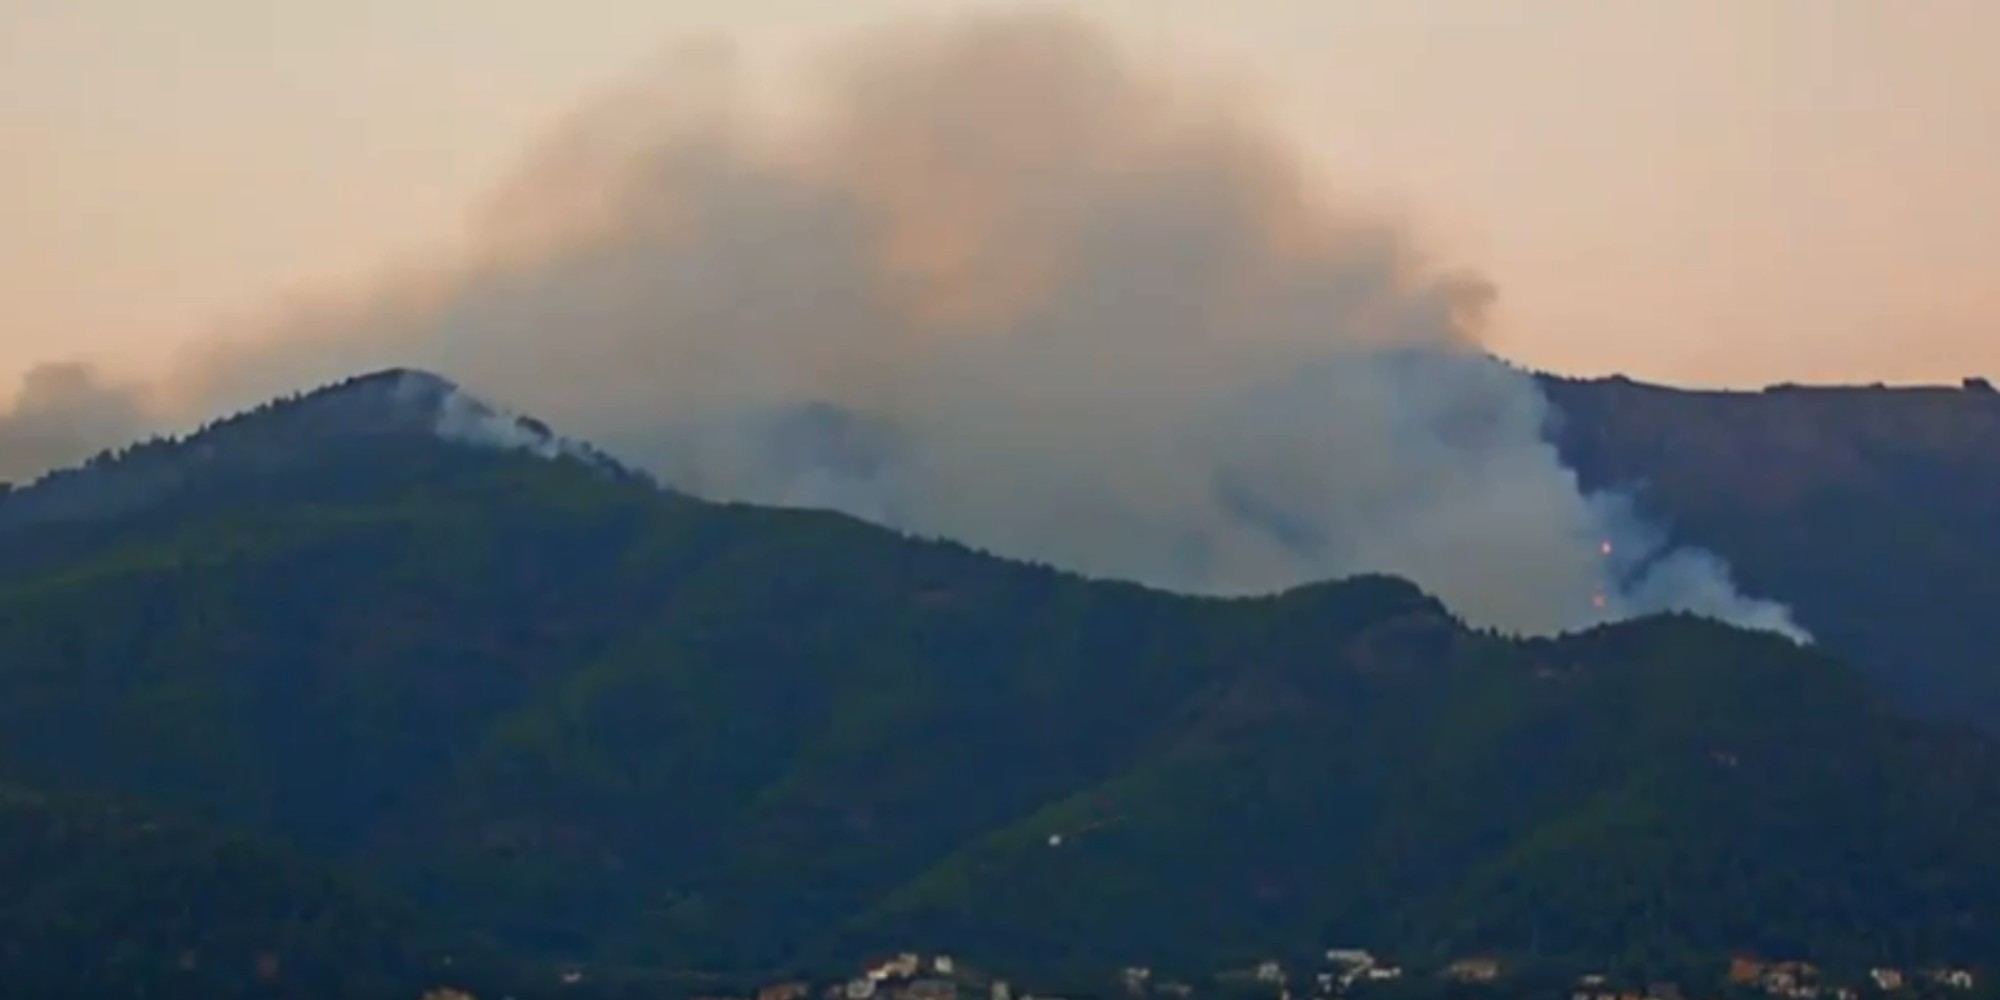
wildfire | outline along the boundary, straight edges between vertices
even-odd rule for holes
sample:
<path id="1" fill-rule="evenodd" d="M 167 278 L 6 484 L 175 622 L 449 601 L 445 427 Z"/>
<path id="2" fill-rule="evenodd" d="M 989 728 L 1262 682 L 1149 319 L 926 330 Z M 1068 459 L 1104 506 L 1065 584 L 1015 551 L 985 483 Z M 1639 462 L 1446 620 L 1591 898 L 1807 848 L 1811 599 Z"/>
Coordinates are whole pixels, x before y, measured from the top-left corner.
<path id="1" fill-rule="evenodd" d="M 1607 607 L 1607 599 L 1604 593 L 1599 592 L 1592 595 L 1592 604 L 1595 609 L 1602 610 Z M 1612 557 L 1614 550 L 1613 543 L 1607 539 L 1601 541 L 1599 547 L 1600 555 L 1606 558 Z"/>

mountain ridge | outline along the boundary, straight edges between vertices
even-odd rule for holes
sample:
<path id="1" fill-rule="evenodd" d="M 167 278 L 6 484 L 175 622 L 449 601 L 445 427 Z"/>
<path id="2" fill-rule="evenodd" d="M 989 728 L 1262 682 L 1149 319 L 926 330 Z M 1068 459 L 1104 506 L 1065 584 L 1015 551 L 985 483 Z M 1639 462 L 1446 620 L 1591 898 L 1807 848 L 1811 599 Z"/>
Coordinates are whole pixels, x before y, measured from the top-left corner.
<path id="1" fill-rule="evenodd" d="M 156 803 L 365 871 L 527 957 L 659 968 L 833 968 L 856 955 L 923 942 L 1033 967 L 1105 966 L 1153 957 L 1206 962 L 1355 941 L 1416 958 L 1487 948 L 1655 969 L 1744 947 L 1844 962 L 1984 961 L 2000 921 L 1998 850 L 1981 833 L 2000 821 L 1990 740 L 1903 717 L 1837 657 L 1683 616 L 1644 619 L 1559 638 L 1522 641 L 1467 627 L 1408 580 L 1363 576 L 1255 598 L 1200 598 L 1100 581 L 899 534 L 837 514 L 708 503 L 569 461 L 415 434 L 260 467 L 197 498 L 100 523 L 40 562 L 19 555 L 48 532 L 0 534 L 0 727 L 0 779 Z"/>
<path id="2" fill-rule="evenodd" d="M 2000 646 L 2000 620 L 1982 610 L 2000 604 L 2000 576 L 1988 568 L 2000 559 L 2000 525 L 1990 514 L 2000 507 L 2000 394 L 1976 378 L 1960 386 L 1774 387 L 1759 391 L 1688 391 L 1619 378 L 1578 380 L 1543 375 L 1537 378 L 1559 418 L 1550 436 L 1586 489 L 1620 491 L 1675 541 L 1698 545 L 1722 555 L 1745 587 L 1783 599 L 1813 635 L 1865 667 L 1887 689 L 1927 714 L 1972 720 L 2000 732 L 2000 665 L 1990 653 Z"/>
<path id="3" fill-rule="evenodd" d="M 2000 732 L 2000 671 L 1985 651 L 2000 645 L 2000 620 L 1976 611 L 2000 600 L 2000 576 L 1979 569 L 2000 556 L 2000 530 L 1985 513 L 2000 506 L 2000 395 L 1975 378 L 1959 386 L 1774 386 L 1759 390 L 1689 390 L 1617 376 L 1585 380 L 1529 371 L 1549 401 L 1549 438 L 1586 491 L 1624 496 L 1673 542 L 1717 552 L 1747 589 L 1793 606 L 1808 631 L 1863 665 L 1890 690 L 1925 712 L 1977 720 Z M 272 462 L 304 461 L 323 448 L 358 447 L 380 434 L 446 438 L 574 459 L 612 476 L 654 481 L 592 447 L 473 396 L 442 375 L 396 367 L 362 375 L 280 402 L 291 426 L 248 450 L 247 475 Z M 0 535 L 26 527 L 76 535 L 122 508 L 169 499 L 209 473 L 200 455 L 271 404 L 180 439 L 149 442 L 0 495 Z M 777 416 L 768 428 L 775 454 L 851 473 L 881 466 L 894 446 L 892 428 L 823 404 Z M 50 538 L 40 545 L 52 559 L 66 548 Z M 1918 656 L 1905 655 L 1912 637 L 1923 645 Z"/>
<path id="4" fill-rule="evenodd" d="M 445 376 L 419 369 L 399 367 L 368 372 L 208 422 L 183 437 L 158 437 L 101 453 L 79 466 L 51 471 L 33 482 L 0 488 L 0 533 L 40 524 L 101 520 L 140 510 L 178 492 L 219 466 L 270 466 L 309 460 L 317 450 L 389 438 L 441 437 L 577 460 L 608 474 L 643 479 L 642 475 L 591 446 L 555 433 L 547 424 L 476 398 Z"/>

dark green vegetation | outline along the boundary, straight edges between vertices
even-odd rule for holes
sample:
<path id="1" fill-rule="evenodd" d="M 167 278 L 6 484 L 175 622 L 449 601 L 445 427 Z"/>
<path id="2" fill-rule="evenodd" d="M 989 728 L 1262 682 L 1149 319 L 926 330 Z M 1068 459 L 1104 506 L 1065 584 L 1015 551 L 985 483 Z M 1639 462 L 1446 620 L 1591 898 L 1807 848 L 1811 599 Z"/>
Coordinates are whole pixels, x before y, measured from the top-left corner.
<path id="1" fill-rule="evenodd" d="M 1869 672 L 1889 690 L 1926 712 L 1968 719 L 2000 732 L 2000 534 L 2000 394 L 1975 381 L 1963 388 L 1780 387 L 1758 392 L 1687 391 L 1610 378 L 1591 381 L 1543 378 L 1542 386 L 1563 418 L 1555 436 L 1563 453 L 1589 487 L 1631 487 L 1643 508 L 1679 537 L 1724 555 L 1748 589 L 1784 600 L 1816 637 Z"/>
<path id="2" fill-rule="evenodd" d="M 0 947 L 0 995 L 15 997 L 133 996 L 203 998 L 270 996 L 413 996 L 433 983 L 469 975 L 474 982 L 507 982 L 521 977 L 503 968 L 494 955 L 350 873 L 251 837 L 220 832 L 142 808 L 90 798 L 57 798 L 0 786 Z"/>
<path id="3" fill-rule="evenodd" d="M 233 976 L 266 950 L 286 965 L 405 981 L 464 940 L 497 945 L 545 975 L 565 959 L 639 971 L 812 969 L 875 947 L 944 947 L 1009 967 L 1059 969 L 1135 960 L 1203 968 L 1263 954 L 1353 944 L 1420 959 L 1480 950 L 1658 967 L 1743 949 L 1843 963 L 2000 960 L 2000 765 L 1986 739 L 1905 721 L 1845 665 L 1777 639 L 1675 617 L 1555 641 L 1517 642 L 1469 631 L 1407 583 L 1369 577 L 1252 601 L 1197 600 L 1068 576 L 882 531 L 840 516 L 699 504 L 589 463 L 461 448 L 389 427 L 363 434 L 278 437 L 83 525 L 50 518 L 0 536 L 0 779 L 147 804 L 104 813 L 17 797 L 2 850 L 16 936 L 87 976 L 178 975 L 185 952 Z M 166 469 L 188 446 L 159 445 L 141 457 Z M 155 836 L 145 809 L 187 818 Z"/>

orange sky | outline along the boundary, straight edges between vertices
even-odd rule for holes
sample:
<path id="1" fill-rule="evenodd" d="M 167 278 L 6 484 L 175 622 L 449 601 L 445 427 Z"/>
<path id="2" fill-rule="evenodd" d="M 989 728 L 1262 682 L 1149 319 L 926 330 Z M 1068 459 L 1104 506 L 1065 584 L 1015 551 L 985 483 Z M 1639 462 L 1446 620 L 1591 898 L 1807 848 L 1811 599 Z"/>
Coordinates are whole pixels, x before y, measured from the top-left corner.
<path id="1" fill-rule="evenodd" d="M 1283 121 L 1345 186 L 1406 208 L 1442 254 L 1480 268 L 1500 286 L 1499 350 L 1537 366 L 1720 385 L 1795 380 L 1940 380 L 2000 371 L 2000 127 L 2000 63 L 1989 58 L 2000 6 L 1987 0 L 1077 0 L 1142 47 L 1185 48 L 1255 75 Z M 598 87 L 690 32 L 730 31 L 761 52 L 783 52 L 838 25 L 968 5 L 947 0 L 566 0 L 0 0 L 0 377 L 49 358 L 88 357 L 139 370 L 292 292 L 357 280 L 452 240 L 463 216 L 543 125 Z"/>

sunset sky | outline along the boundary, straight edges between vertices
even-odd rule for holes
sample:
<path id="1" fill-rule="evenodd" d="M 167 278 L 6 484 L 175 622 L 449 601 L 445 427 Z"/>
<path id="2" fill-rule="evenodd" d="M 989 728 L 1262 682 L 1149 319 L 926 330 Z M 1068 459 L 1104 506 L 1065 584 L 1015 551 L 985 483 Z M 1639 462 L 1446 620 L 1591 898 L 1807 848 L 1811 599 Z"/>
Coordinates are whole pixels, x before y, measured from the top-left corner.
<path id="1" fill-rule="evenodd" d="M 1084 4 L 1137 49 L 1248 75 L 1333 185 L 1408 213 L 1440 255 L 1484 272 L 1500 289 L 1495 348 L 1533 366 L 1703 384 L 1941 380 L 2000 371 L 2000 229 L 2000 4 L 1982 0 L 1096 0 Z M 0 385 L 33 362 L 78 356 L 139 372 L 294 295 L 357 283 L 450 246 L 466 216 L 544 127 L 595 91 L 688 36 L 734 35 L 755 55 L 784 56 L 837 28 L 968 3 L 900 0 L 0 0 Z"/>

